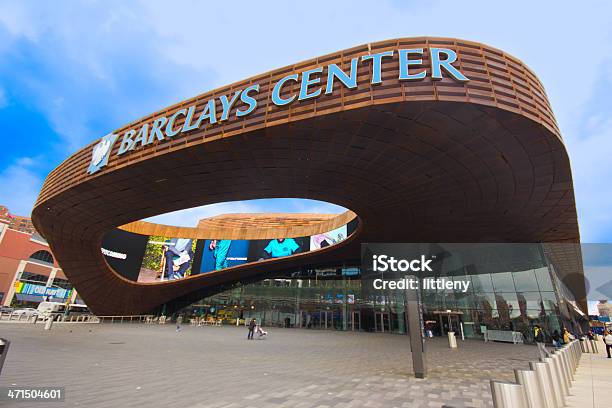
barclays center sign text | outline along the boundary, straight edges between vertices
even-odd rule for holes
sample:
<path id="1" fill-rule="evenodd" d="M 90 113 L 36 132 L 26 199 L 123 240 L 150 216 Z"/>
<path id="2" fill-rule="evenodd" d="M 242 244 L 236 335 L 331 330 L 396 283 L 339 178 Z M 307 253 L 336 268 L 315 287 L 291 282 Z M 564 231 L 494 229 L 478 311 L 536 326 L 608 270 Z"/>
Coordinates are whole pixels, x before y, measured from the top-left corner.
<path id="1" fill-rule="evenodd" d="M 176 111 L 170 115 L 159 117 L 138 127 L 129 129 L 120 135 L 114 133 L 104 136 L 92 149 L 92 159 L 87 171 L 90 175 L 97 172 L 107 164 L 115 142 L 120 143 L 116 155 L 121 156 L 160 142 L 179 137 L 185 133 L 227 121 L 233 117 L 240 118 L 248 116 L 258 107 L 256 97 L 260 90 L 260 84 L 254 84 L 227 95 L 222 95 L 205 101 L 203 107 L 195 104 Z M 337 81 L 348 90 L 357 88 L 357 75 L 359 64 L 368 64 L 370 68 L 370 83 L 374 85 L 382 83 L 383 61 L 394 58 L 396 51 L 387 51 L 351 58 L 349 69 L 345 71 L 335 63 L 287 75 L 275 82 L 270 93 L 270 103 L 280 107 L 287 106 L 297 102 L 332 94 Z M 452 50 L 445 48 L 397 49 L 399 69 L 398 80 L 403 81 L 416 81 L 425 79 L 429 73 L 424 66 L 422 57 L 427 51 L 429 55 L 431 79 L 441 80 L 444 73 L 460 83 L 470 80 L 451 64 L 457 60 L 457 54 Z M 298 85 L 294 93 L 286 92 L 291 85 Z M 322 78 L 326 78 L 326 82 L 322 85 Z"/>

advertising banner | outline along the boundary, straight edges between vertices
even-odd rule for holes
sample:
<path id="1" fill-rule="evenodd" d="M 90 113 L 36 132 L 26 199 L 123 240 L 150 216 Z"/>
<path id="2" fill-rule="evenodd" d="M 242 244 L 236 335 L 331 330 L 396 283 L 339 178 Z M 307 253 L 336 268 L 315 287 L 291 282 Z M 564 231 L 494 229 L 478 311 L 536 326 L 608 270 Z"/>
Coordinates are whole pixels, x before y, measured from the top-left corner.
<path id="1" fill-rule="evenodd" d="M 43 285 L 39 285 L 23 282 L 18 281 L 15 285 L 15 294 L 30 295 L 45 297 L 63 298 L 67 298 L 70 290 L 62 288 L 52 287 L 47 287 Z"/>
<path id="2" fill-rule="evenodd" d="M 138 278 L 138 282 L 153 282 L 179 279 L 192 275 L 192 266 L 196 244 L 196 240 L 185 238 L 172 238 L 160 236 L 150 236 L 146 246 L 142 264 Z"/>
<path id="3" fill-rule="evenodd" d="M 247 262 L 250 241 L 246 240 L 206 240 L 204 246 L 202 256 L 202 260 L 200 268 L 200 273 L 204 273 L 218 270 L 242 264 Z"/>

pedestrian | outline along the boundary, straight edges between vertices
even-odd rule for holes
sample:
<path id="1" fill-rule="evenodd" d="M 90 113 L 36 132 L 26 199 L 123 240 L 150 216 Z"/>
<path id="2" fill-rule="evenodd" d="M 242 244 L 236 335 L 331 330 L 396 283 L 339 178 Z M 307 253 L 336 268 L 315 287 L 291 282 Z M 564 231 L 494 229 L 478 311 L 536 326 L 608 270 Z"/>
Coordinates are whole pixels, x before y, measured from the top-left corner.
<path id="1" fill-rule="evenodd" d="M 607 357 L 608 358 L 612 358 L 611 356 L 612 342 L 612 333 L 606 330 L 605 330 L 603 334 L 603 340 L 606 347 Z"/>
<path id="2" fill-rule="evenodd" d="M 536 344 L 541 358 L 543 358 L 547 356 L 547 352 L 545 348 L 545 339 L 543 331 L 539 326 L 540 325 L 535 325 L 534 328 L 534 340 Z"/>
<path id="3" fill-rule="evenodd" d="M 534 339 L 536 343 L 544 343 L 544 335 L 542 329 L 538 326 L 540 325 L 535 325 L 534 328 Z"/>
<path id="4" fill-rule="evenodd" d="M 177 324 L 176 328 L 176 332 L 180 332 L 181 330 L 181 326 L 183 319 L 182 315 L 179 315 L 177 318 L 176 324 Z"/>
<path id="5" fill-rule="evenodd" d="M 570 340 L 570 334 L 567 328 L 563 328 L 563 332 L 562 336 L 563 340 L 563 344 L 569 344 Z"/>
<path id="6" fill-rule="evenodd" d="M 559 348 L 561 344 L 560 345 L 561 340 L 560 335 L 558 330 L 554 330 L 553 334 L 552 335 L 553 345 L 557 348 Z"/>
<path id="7" fill-rule="evenodd" d="M 248 328 L 248 334 L 247 339 L 253 339 L 254 332 L 257 325 L 256 319 L 254 318 L 252 318 L 249 323 Z"/>

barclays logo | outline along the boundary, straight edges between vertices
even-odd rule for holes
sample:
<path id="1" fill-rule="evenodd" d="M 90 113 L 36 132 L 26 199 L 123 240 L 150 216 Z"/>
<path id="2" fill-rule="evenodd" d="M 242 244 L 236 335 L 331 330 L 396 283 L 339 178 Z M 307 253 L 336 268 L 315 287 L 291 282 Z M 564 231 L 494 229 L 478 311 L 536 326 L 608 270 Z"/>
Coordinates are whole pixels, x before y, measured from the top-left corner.
<path id="1" fill-rule="evenodd" d="M 92 174 L 98 171 L 104 167 L 107 163 L 114 144 L 117 139 L 118 135 L 113 133 L 105 136 L 93 147 L 92 152 L 92 156 L 90 164 L 87 171 L 88 174 Z"/>

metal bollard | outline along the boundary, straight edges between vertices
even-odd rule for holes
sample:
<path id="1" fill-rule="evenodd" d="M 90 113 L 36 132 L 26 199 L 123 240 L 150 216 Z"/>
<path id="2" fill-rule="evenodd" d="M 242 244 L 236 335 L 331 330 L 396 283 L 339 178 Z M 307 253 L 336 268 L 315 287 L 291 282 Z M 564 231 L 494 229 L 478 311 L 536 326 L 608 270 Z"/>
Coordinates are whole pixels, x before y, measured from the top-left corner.
<path id="1" fill-rule="evenodd" d="M 586 339 L 585 340 L 585 348 L 587 353 L 591 353 L 592 352 L 591 347 L 591 342 L 588 338 Z"/>
<path id="2" fill-rule="evenodd" d="M 573 354 L 574 360 L 573 358 L 574 364 L 573 369 L 575 374 L 579 361 L 579 352 L 580 354 L 578 340 L 574 340 L 573 344 L 572 342 L 572 348 Z"/>
<path id="3" fill-rule="evenodd" d="M 2 371 L 2 370 L 8 351 L 10 345 L 10 341 L 6 339 L 2 338 L 0 338 L 0 375 Z"/>
<path id="4" fill-rule="evenodd" d="M 576 356 L 575 341 L 574 341 L 570 343 L 569 348 L 569 354 L 572 373 L 572 374 L 575 373 L 577 362 Z"/>
<path id="5" fill-rule="evenodd" d="M 569 361 L 568 353 L 568 349 L 567 348 L 563 348 L 560 353 L 562 367 L 564 370 L 564 374 L 565 374 L 568 385 L 568 387 L 571 387 L 571 383 L 573 380 L 573 375 Z"/>
<path id="6" fill-rule="evenodd" d="M 563 381 L 560 377 L 553 359 L 552 357 L 543 359 L 543 360 L 547 367 L 551 381 L 553 392 L 554 397 L 556 401 L 556 407 L 563 407 L 565 404 L 565 395 L 563 391 L 562 383 Z"/>
<path id="7" fill-rule="evenodd" d="M 557 365 L 560 375 L 561 379 L 563 380 L 562 385 L 564 385 L 564 395 L 568 396 L 570 383 L 568 374 L 567 374 L 561 351 L 559 350 L 554 354 L 553 359 Z"/>
<path id="8" fill-rule="evenodd" d="M 574 378 L 573 360 L 572 351 L 570 346 L 569 345 L 565 352 L 566 364 L 568 369 L 568 373 L 571 381 L 574 381 L 575 376 Z"/>
<path id="9" fill-rule="evenodd" d="M 565 353 L 566 363 L 571 380 L 573 381 L 573 360 L 571 344 L 570 342 L 564 349 Z"/>
<path id="10" fill-rule="evenodd" d="M 543 403 L 542 408 L 559 408 L 557 404 L 556 398 L 554 394 L 554 389 L 550 372 L 548 365 L 544 362 L 539 362 L 532 361 L 530 364 L 530 368 L 535 371 L 538 377 L 544 404 Z"/>
<path id="11" fill-rule="evenodd" d="M 589 340 L 591 344 L 591 347 L 593 351 L 593 353 L 597 354 L 598 352 L 598 348 L 597 344 L 595 340 Z"/>
<path id="12" fill-rule="evenodd" d="M 53 319 L 52 317 L 48 317 L 44 327 L 44 330 L 51 330 L 52 325 L 53 323 Z"/>
<path id="13" fill-rule="evenodd" d="M 515 369 L 515 378 L 517 383 L 523 386 L 526 396 L 529 408 L 542 408 L 545 404 L 541 385 L 538 376 L 534 370 L 523 370 Z"/>
<path id="14" fill-rule="evenodd" d="M 496 408 L 529 408 L 525 391 L 522 385 L 518 384 L 492 380 L 490 382 L 493 401 L 493 406 Z"/>
<path id="15" fill-rule="evenodd" d="M 584 353 L 589 353 L 587 343 L 588 342 L 584 339 L 580 339 L 581 352 L 582 351 Z"/>
<path id="16" fill-rule="evenodd" d="M 561 356 L 556 352 L 552 357 L 552 361 L 557 373 L 558 378 L 560 382 L 560 387 L 562 394 L 564 398 L 569 394 L 569 385 L 567 381 L 567 378 L 562 365 Z"/>

